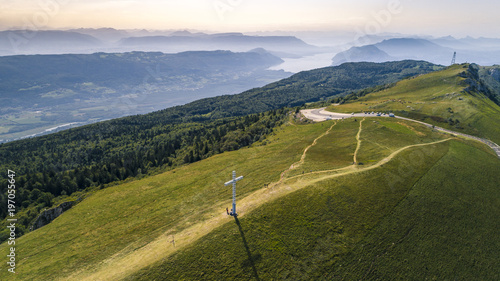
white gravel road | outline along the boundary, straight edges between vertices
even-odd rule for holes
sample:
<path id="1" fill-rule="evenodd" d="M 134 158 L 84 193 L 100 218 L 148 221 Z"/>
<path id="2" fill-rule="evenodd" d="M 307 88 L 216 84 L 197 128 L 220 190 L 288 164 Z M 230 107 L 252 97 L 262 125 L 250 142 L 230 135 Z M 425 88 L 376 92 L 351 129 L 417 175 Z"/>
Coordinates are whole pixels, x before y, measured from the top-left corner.
<path id="1" fill-rule="evenodd" d="M 354 117 L 392 117 L 388 114 L 378 113 L 377 112 L 363 113 L 350 113 L 352 114 L 330 112 L 325 110 L 327 108 L 319 108 L 317 109 L 313 109 L 301 110 L 302 115 L 311 120 L 315 122 L 320 122 L 328 120 L 333 120 L 344 119 Z M 450 134 L 464 137 L 473 139 L 481 142 L 487 145 L 493 149 L 496 153 L 500 159 L 500 146 L 497 144 L 489 140 L 453 131 L 439 127 L 423 122 L 403 117 L 397 116 L 392 116 L 395 118 L 406 120 L 419 123 L 427 126 L 439 131 Z"/>

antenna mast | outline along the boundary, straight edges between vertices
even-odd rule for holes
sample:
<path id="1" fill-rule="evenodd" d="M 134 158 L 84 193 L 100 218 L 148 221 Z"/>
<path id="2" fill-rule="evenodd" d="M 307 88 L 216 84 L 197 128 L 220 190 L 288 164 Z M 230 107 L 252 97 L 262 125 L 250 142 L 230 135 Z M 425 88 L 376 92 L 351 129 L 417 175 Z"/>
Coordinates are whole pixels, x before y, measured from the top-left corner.
<path id="1" fill-rule="evenodd" d="M 456 52 L 454 52 L 453 57 L 451 63 L 451 65 L 454 65 L 456 62 Z"/>

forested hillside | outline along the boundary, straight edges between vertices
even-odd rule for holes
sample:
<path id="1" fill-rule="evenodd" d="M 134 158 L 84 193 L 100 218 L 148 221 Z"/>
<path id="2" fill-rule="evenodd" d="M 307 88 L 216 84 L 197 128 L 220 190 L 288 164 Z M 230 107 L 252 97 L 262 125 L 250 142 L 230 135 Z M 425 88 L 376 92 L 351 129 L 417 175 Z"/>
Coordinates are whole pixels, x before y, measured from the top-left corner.
<path id="1" fill-rule="evenodd" d="M 19 224 L 18 231 L 23 234 L 41 209 L 51 206 L 55 197 L 70 195 L 77 191 L 95 187 L 101 188 L 105 184 L 151 173 L 159 169 L 166 169 L 187 163 L 191 163 L 225 151 L 231 151 L 263 139 L 277 126 L 281 124 L 287 112 L 286 108 L 259 114 L 254 114 L 243 117 L 227 118 L 211 121 L 174 124 L 156 124 L 154 117 L 143 116 L 142 121 L 149 120 L 151 124 L 129 120 L 117 120 L 95 124 L 83 129 L 73 129 L 61 132 L 56 135 L 43 136 L 36 139 L 10 143 L 0 148 L 0 158 L 8 160 L 2 164 L 4 172 L 8 169 L 15 171 L 18 190 L 16 200 L 23 211 L 18 214 Z M 0 197 L 3 202 L 7 201 L 7 176 L 2 181 L 2 193 Z M 7 215 L 7 203 L 0 207 L 2 218 Z M 8 237 L 5 230 L 0 237 L 2 241 Z"/>

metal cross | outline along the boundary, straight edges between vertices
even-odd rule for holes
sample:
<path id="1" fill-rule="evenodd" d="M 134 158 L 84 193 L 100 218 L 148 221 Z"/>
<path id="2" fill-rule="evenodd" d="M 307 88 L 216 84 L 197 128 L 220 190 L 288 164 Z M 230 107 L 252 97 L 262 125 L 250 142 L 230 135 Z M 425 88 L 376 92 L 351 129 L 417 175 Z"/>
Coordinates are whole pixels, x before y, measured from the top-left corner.
<path id="1" fill-rule="evenodd" d="M 236 209 L 236 182 L 244 178 L 243 177 L 243 176 L 236 178 L 236 173 L 234 170 L 232 173 L 232 180 L 225 183 L 224 185 L 227 186 L 231 184 L 232 184 L 233 189 L 232 190 L 233 195 L 232 204 L 232 208 L 231 213 L 228 214 L 235 217 L 237 216 Z"/>

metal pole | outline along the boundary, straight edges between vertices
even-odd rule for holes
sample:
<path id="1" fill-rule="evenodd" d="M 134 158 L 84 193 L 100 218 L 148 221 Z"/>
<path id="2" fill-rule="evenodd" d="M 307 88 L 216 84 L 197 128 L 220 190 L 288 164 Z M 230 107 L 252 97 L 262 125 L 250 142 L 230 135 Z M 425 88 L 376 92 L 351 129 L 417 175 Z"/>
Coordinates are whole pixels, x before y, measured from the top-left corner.
<path id="1" fill-rule="evenodd" d="M 234 170 L 232 175 L 233 177 L 233 203 L 232 201 L 233 209 L 233 213 L 235 217 L 237 215 L 236 210 L 236 173 Z"/>
<path id="2" fill-rule="evenodd" d="M 233 188 L 233 194 L 232 211 L 230 215 L 237 216 L 236 209 L 236 182 L 244 178 L 243 177 L 243 176 L 236 178 L 236 173 L 237 172 L 233 171 L 232 176 L 232 180 L 225 183 L 225 186 L 232 184 Z"/>

